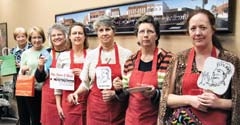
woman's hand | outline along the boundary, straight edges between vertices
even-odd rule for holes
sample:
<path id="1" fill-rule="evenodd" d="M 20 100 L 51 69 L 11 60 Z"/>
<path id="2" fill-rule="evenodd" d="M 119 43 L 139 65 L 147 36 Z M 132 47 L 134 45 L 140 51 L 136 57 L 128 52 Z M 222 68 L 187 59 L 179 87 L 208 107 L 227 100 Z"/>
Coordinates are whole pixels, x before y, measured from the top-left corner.
<path id="1" fill-rule="evenodd" d="M 20 68 L 20 63 L 17 63 L 16 61 L 16 67 L 19 68 Z"/>
<path id="2" fill-rule="evenodd" d="M 41 72 L 43 69 L 44 65 L 46 61 L 46 60 L 44 56 L 40 56 L 38 62 L 38 68 Z"/>
<path id="3" fill-rule="evenodd" d="M 64 115 L 63 110 L 61 106 L 57 106 L 58 114 L 61 120 L 64 120 L 65 116 Z"/>
<path id="4" fill-rule="evenodd" d="M 156 92 L 156 90 L 154 86 L 152 85 L 142 85 L 145 86 L 149 87 L 149 88 L 142 92 L 144 96 L 148 98 L 152 98 L 153 96 Z"/>
<path id="5" fill-rule="evenodd" d="M 201 103 L 203 105 L 207 107 L 214 108 L 218 108 L 218 104 L 220 104 L 220 98 L 212 92 L 210 91 L 206 91 L 205 89 L 204 93 L 198 96 Z"/>
<path id="6" fill-rule="evenodd" d="M 118 90 L 123 88 L 123 85 L 121 79 L 118 77 L 116 77 L 113 81 L 113 85 L 116 91 L 117 90 Z"/>
<path id="7" fill-rule="evenodd" d="M 82 70 L 83 69 L 77 68 L 73 68 L 72 71 L 74 75 L 79 76 Z"/>
<path id="8" fill-rule="evenodd" d="M 28 66 L 25 65 L 21 67 L 21 72 L 23 75 L 27 73 L 30 69 Z"/>
<path id="9" fill-rule="evenodd" d="M 102 98 L 104 102 L 108 102 L 112 100 L 115 96 L 115 91 L 113 90 L 103 90 L 101 91 L 102 95 Z"/>
<path id="10" fill-rule="evenodd" d="M 68 95 L 68 102 L 72 104 L 76 104 L 75 105 L 79 104 L 78 99 L 78 94 L 74 93 L 72 93 Z"/>
<path id="11" fill-rule="evenodd" d="M 189 96 L 190 104 L 192 107 L 198 110 L 205 112 L 207 112 L 207 107 L 201 104 L 203 103 L 200 101 L 199 95 L 191 95 L 193 96 Z"/>

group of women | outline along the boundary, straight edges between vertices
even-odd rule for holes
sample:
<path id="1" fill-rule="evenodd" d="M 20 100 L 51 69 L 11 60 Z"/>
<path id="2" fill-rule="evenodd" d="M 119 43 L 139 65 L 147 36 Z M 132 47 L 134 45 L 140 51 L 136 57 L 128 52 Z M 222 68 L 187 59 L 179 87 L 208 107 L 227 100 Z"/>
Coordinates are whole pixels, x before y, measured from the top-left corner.
<path id="1" fill-rule="evenodd" d="M 36 79 L 34 97 L 21 97 L 26 99 L 27 108 L 24 113 L 29 114 L 29 116 L 20 116 L 20 125 L 34 124 L 51 125 L 112 125 L 131 125 L 135 124 L 139 125 L 174 124 L 187 124 L 191 123 L 209 125 L 217 124 L 221 125 L 232 124 L 239 124 L 240 120 L 239 116 L 240 110 L 238 104 L 240 104 L 240 85 L 239 80 L 240 74 L 240 58 L 230 52 L 225 50 L 215 38 L 215 18 L 209 11 L 202 9 L 196 11 L 188 17 L 187 24 L 188 34 L 192 40 L 193 46 L 192 48 L 174 55 L 162 48 L 158 48 L 160 35 L 159 22 L 155 20 L 152 16 L 144 15 L 138 19 L 135 25 L 135 33 L 140 49 L 132 55 L 131 51 L 120 46 L 114 39 L 116 29 L 110 17 L 106 16 L 101 16 L 94 22 L 93 26 L 97 36 L 99 46 L 92 50 L 88 50 L 88 44 L 86 30 L 83 24 L 79 23 L 74 24 L 67 29 L 62 24 L 55 24 L 48 30 L 48 36 L 51 44 L 50 48 L 46 49 L 42 46 L 46 39 L 43 30 L 39 27 L 32 27 L 28 37 L 33 47 L 23 52 L 21 60 L 20 71 L 23 74 L 34 75 Z M 197 85 L 197 80 L 201 71 L 203 70 L 204 61 L 210 56 L 231 62 L 236 68 L 227 92 L 220 96 L 210 91 L 204 91 L 198 95 L 192 95 L 188 93 L 189 89 L 200 89 Z M 57 89 L 50 88 L 49 68 L 56 68 L 71 69 L 74 76 L 74 91 Z M 172 114 L 180 107 L 190 107 L 190 112 L 194 113 L 194 117 L 188 121 L 172 119 Z M 20 115 L 22 112 L 21 107 L 18 107 Z M 211 120 L 215 117 L 219 117 L 219 120 Z M 102 84 L 106 85 L 108 88 L 101 87 Z M 24 34 L 26 38 L 28 34 Z"/>

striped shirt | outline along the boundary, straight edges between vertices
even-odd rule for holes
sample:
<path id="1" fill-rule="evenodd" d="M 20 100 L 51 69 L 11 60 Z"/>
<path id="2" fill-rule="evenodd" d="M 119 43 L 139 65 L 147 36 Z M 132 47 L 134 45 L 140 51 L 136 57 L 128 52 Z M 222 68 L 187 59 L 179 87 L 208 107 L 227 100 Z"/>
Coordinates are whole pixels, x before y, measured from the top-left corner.
<path id="1" fill-rule="evenodd" d="M 158 87 L 161 88 L 165 76 L 167 71 L 168 66 L 171 60 L 173 55 L 172 53 L 165 50 L 161 48 L 160 48 L 158 52 L 159 52 L 158 55 L 157 65 L 158 77 Z M 128 87 L 131 74 L 131 73 L 133 70 L 135 66 L 135 62 L 137 58 L 137 54 L 140 52 L 138 50 L 138 52 L 130 56 L 125 63 L 124 68 L 123 78 L 122 83 L 123 81 L 123 87 L 126 88 Z"/>

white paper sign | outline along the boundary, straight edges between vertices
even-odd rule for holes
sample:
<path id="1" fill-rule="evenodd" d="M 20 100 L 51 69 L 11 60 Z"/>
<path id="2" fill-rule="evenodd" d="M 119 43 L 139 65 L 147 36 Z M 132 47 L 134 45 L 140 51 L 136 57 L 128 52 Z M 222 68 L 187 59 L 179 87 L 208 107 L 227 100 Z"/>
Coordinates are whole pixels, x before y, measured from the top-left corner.
<path id="1" fill-rule="evenodd" d="M 71 69 L 67 69 L 55 68 L 50 68 L 50 88 L 56 89 L 69 90 L 74 90 L 74 74 L 73 74 Z"/>
<path id="2" fill-rule="evenodd" d="M 198 87 L 203 89 L 210 90 L 219 95 L 220 95 L 224 94 L 227 90 L 228 88 L 235 69 L 233 65 L 229 62 L 224 61 L 216 58 L 210 57 L 208 57 L 205 62 L 204 65 L 203 71 L 200 75 L 197 82 Z"/>
<path id="3" fill-rule="evenodd" d="M 103 67 L 97 67 L 96 70 L 96 79 L 97 87 L 100 89 L 111 89 L 112 87 L 111 72 L 111 68 L 106 66 L 101 66 Z"/>

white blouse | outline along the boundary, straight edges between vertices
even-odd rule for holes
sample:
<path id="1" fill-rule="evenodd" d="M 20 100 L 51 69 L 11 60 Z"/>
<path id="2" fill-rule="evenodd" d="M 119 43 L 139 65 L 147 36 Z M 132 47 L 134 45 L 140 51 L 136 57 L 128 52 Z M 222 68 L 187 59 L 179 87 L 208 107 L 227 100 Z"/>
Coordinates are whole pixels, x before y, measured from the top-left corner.
<path id="1" fill-rule="evenodd" d="M 60 54 L 59 55 L 57 59 L 56 68 L 70 69 L 71 60 L 70 59 L 70 51 L 65 51 Z M 83 54 L 81 57 L 76 57 L 78 56 L 74 55 L 74 62 L 77 63 L 84 63 L 85 59 Z M 60 95 L 62 94 L 62 90 L 58 89 L 55 89 L 54 92 L 55 95 Z M 90 50 L 88 48 L 86 53 L 88 54 Z"/>
<path id="2" fill-rule="evenodd" d="M 97 48 L 88 53 L 86 59 L 84 63 L 83 69 L 80 75 L 80 80 L 81 78 L 82 82 L 80 86 L 82 86 L 87 89 L 91 89 L 93 82 L 95 79 L 95 69 L 98 62 L 99 52 L 100 46 L 97 47 Z M 123 70 L 124 64 L 125 62 L 132 53 L 131 51 L 122 47 L 117 44 L 119 55 L 119 59 L 121 67 L 121 71 L 123 74 Z M 102 63 L 116 64 L 115 54 L 115 50 L 113 49 L 112 51 L 108 52 L 106 52 L 102 51 L 101 57 Z"/>

